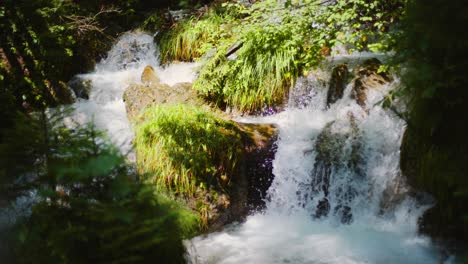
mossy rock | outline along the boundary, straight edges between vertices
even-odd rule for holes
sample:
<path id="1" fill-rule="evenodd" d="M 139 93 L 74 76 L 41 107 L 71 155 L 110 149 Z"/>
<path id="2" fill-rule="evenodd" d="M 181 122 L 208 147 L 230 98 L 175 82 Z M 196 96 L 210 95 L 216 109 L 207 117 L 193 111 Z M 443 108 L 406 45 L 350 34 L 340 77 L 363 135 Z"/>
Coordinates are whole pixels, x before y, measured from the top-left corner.
<path id="1" fill-rule="evenodd" d="M 205 106 L 196 106 L 185 104 L 164 104 L 151 106 L 137 119 L 135 145 L 139 174 L 146 175 L 143 180 L 152 184 L 159 189 L 167 190 L 175 196 L 184 200 L 190 207 L 201 215 L 203 228 L 207 230 L 218 230 L 228 223 L 241 220 L 246 216 L 249 210 L 248 203 L 256 198 L 249 198 L 256 195 L 251 188 L 253 184 L 257 184 L 266 192 L 272 179 L 271 166 L 264 171 L 254 175 L 251 168 L 259 167 L 265 161 L 259 156 L 255 157 L 254 153 L 267 152 L 272 160 L 272 155 L 268 150 L 273 144 L 276 133 L 275 127 L 271 125 L 252 125 L 240 124 L 227 120 L 223 114 L 214 112 Z M 263 173 L 268 176 L 259 175 Z"/>
<path id="2" fill-rule="evenodd" d="M 154 104 L 156 105 L 165 104 L 174 104 L 181 103 L 195 105 L 203 105 L 203 101 L 192 88 L 192 83 L 177 83 L 172 86 L 162 83 L 151 66 L 146 66 L 143 71 L 141 77 L 141 83 L 131 84 L 125 91 L 123 97 L 126 107 L 127 115 L 130 120 L 134 120 L 142 111 Z"/>

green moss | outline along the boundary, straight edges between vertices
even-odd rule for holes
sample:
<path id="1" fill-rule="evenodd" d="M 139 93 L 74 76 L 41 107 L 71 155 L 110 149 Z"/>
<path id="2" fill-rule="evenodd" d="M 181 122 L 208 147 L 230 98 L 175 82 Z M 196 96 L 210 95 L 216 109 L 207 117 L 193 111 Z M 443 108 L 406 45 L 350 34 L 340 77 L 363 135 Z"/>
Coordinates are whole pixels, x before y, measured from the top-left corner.
<path id="1" fill-rule="evenodd" d="M 220 116 L 198 107 L 185 105 L 164 105 L 148 108 L 141 117 L 142 121 L 136 128 L 135 147 L 137 155 L 139 172 L 147 175 L 145 179 L 149 182 L 155 183 L 159 187 L 163 187 L 179 195 L 193 196 L 198 189 L 205 190 L 213 188 L 221 190 L 226 186 L 235 170 L 238 159 L 238 155 L 242 148 L 242 143 L 240 131 L 232 122 L 223 120 Z"/>

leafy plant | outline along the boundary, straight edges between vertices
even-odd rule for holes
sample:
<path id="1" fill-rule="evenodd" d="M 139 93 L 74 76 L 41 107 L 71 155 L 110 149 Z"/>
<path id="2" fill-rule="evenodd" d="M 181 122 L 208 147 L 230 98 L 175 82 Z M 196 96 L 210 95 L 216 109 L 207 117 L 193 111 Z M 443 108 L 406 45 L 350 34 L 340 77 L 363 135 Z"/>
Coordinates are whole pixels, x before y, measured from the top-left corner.
<path id="1" fill-rule="evenodd" d="M 207 57 L 193 87 L 219 105 L 232 107 L 244 112 L 253 112 L 269 107 L 280 104 L 293 86 L 297 77 L 319 63 L 335 44 L 344 43 L 358 50 L 375 49 L 388 50 L 394 43 L 393 27 L 403 14 L 404 0 L 386 2 L 357 0 L 349 1 L 335 1 L 331 3 L 310 0 L 300 1 L 282 1 L 266 0 L 247 5 L 236 2 L 228 2 L 215 7 L 217 13 L 209 12 L 199 19 L 193 17 L 178 24 L 175 29 L 164 36 L 161 43 L 166 59 L 190 60 L 201 57 L 206 51 L 216 48 L 215 55 Z"/>

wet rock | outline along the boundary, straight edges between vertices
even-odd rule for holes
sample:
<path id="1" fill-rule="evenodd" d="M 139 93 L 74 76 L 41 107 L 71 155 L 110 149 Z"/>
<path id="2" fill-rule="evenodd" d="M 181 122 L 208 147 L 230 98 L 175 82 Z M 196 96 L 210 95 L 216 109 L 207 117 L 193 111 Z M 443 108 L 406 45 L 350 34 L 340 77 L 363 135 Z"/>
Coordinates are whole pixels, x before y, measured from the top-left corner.
<path id="1" fill-rule="evenodd" d="M 245 141 L 245 157 L 243 161 L 243 173 L 247 178 L 248 186 L 247 203 L 250 210 L 260 210 L 264 208 L 265 204 L 264 199 L 270 186 L 274 177 L 273 172 L 273 167 L 272 163 L 277 149 L 276 142 L 278 135 L 278 129 L 276 125 L 272 124 L 259 124 L 237 123 L 239 127 L 247 137 Z"/>
<path id="2" fill-rule="evenodd" d="M 312 190 L 317 193 L 319 192 L 323 192 L 325 196 L 328 196 L 329 182 L 333 167 L 339 166 L 342 160 L 342 151 L 348 135 L 347 134 L 333 133 L 333 126 L 335 121 L 328 123 L 317 138 L 315 145 L 315 150 L 317 154 L 315 159 L 314 168 L 312 174 Z"/>
<path id="3" fill-rule="evenodd" d="M 86 79 L 78 76 L 74 76 L 67 84 L 67 85 L 74 93 L 77 98 L 89 99 L 92 83 L 90 79 Z"/>
<path id="4" fill-rule="evenodd" d="M 348 68 L 346 64 L 342 64 L 333 68 L 332 72 L 328 91 L 327 96 L 327 107 L 331 107 L 329 106 L 334 103 L 343 97 L 343 94 L 347 84 L 348 78 Z"/>
<path id="5" fill-rule="evenodd" d="M 323 199 L 319 201 L 317 205 L 316 210 L 314 217 L 319 218 L 327 216 L 330 210 L 330 206 L 329 202 L 327 198 L 323 198 Z"/>
<path id="6" fill-rule="evenodd" d="M 351 211 L 351 207 L 350 207 L 346 205 L 338 205 L 334 210 L 334 214 L 339 218 L 341 223 L 344 224 L 351 224 L 353 220 L 353 216 Z"/>
<path id="7" fill-rule="evenodd" d="M 315 151 L 316 153 L 314 167 L 311 174 L 311 188 L 312 196 L 325 196 L 318 203 L 313 216 L 319 218 L 328 215 L 330 210 L 332 209 L 330 203 L 337 204 L 333 209 L 334 215 L 340 218 L 340 221 L 345 224 L 349 224 L 352 220 L 351 208 L 347 205 L 358 195 L 358 191 L 351 185 L 343 181 L 343 185 L 331 192 L 330 187 L 330 180 L 333 173 L 350 181 L 356 182 L 364 179 L 365 171 L 362 169 L 363 165 L 361 133 L 353 115 L 350 111 L 348 121 L 333 121 L 327 124 L 317 138 L 315 145 Z"/>
<path id="8" fill-rule="evenodd" d="M 155 84 L 160 84 L 161 82 L 154 69 L 152 66 L 146 66 L 143 71 L 141 77 L 141 81 L 142 83 L 148 85 Z"/>
<path id="9" fill-rule="evenodd" d="M 272 124 L 257 124 L 235 123 L 243 133 L 244 147 L 244 154 L 240 164 L 238 173 L 231 177 L 227 194 L 222 196 L 225 201 L 210 202 L 213 206 L 209 213 L 208 226 L 208 231 L 210 232 L 219 230 L 227 224 L 236 221 L 242 221 L 247 216 L 249 212 L 263 209 L 265 205 L 263 199 L 264 199 L 273 179 L 272 166 L 272 161 L 276 152 L 276 146 L 275 144 L 278 133 L 277 127 Z"/>
<path id="10" fill-rule="evenodd" d="M 54 96 L 57 100 L 59 102 L 65 104 L 71 104 L 75 102 L 76 100 L 76 96 L 74 92 L 64 83 L 59 83 L 61 84 L 55 87 L 54 88 Z"/>
<path id="11" fill-rule="evenodd" d="M 377 58 L 373 58 L 365 61 L 361 66 L 357 68 L 356 78 L 354 80 L 353 88 L 352 92 L 352 96 L 361 107 L 365 110 L 367 110 L 366 102 L 367 100 L 367 90 L 374 89 L 391 81 L 391 77 L 388 73 L 382 72 L 378 72 L 379 68 L 382 64 Z"/>
<path id="12" fill-rule="evenodd" d="M 410 191 L 406 184 L 405 178 L 400 174 L 394 179 L 392 184 L 389 184 L 387 188 L 383 192 L 380 202 L 380 214 L 382 215 L 386 213 L 394 210 L 397 205 L 398 205 L 409 195 Z"/>

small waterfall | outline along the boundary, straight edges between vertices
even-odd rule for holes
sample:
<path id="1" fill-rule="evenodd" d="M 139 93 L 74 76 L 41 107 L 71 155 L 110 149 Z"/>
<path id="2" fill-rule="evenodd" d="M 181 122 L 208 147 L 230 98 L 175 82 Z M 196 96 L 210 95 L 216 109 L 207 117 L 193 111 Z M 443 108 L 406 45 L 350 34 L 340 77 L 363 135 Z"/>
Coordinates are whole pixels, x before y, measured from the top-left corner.
<path id="1" fill-rule="evenodd" d="M 274 122 L 280 127 L 277 152 L 273 165 L 274 180 L 268 192 L 265 210 L 249 216 L 245 223 L 235 224 L 220 232 L 194 238 L 187 242 L 191 263 L 266 263 L 438 263 L 438 254 L 430 239 L 417 233 L 417 220 L 428 207 L 404 192 L 405 184 L 399 169 L 399 150 L 405 123 L 391 112 L 384 109 L 377 103 L 398 81 L 367 91 L 368 112 L 352 98 L 352 84 L 347 85 L 342 98 L 327 106 L 326 74 L 322 72 L 299 80 L 290 95 L 288 108 L 283 112 L 269 117 L 251 119 L 251 122 Z M 395 195 L 399 198 L 391 200 Z"/>
<path id="2" fill-rule="evenodd" d="M 145 66 L 149 65 L 153 67 L 160 78 L 164 83 L 171 85 L 178 82 L 192 82 L 195 77 L 194 68 L 198 65 L 194 63 L 185 63 L 173 64 L 164 68 L 160 66 L 159 59 L 159 51 L 153 40 L 153 36 L 143 33 L 137 32 L 125 33 L 120 37 L 108 53 L 107 57 L 97 64 L 94 72 L 77 76 L 79 80 L 90 82 L 90 86 L 89 99 L 78 98 L 76 103 L 73 105 L 75 112 L 68 122 L 82 124 L 93 121 L 98 129 L 106 131 L 112 142 L 118 146 L 124 154 L 129 154 L 129 159 L 134 159 L 132 152 L 132 140 L 134 136 L 130 124 L 128 120 L 124 103 L 122 97 L 125 90 L 130 84 L 141 83 L 141 75 Z"/>

